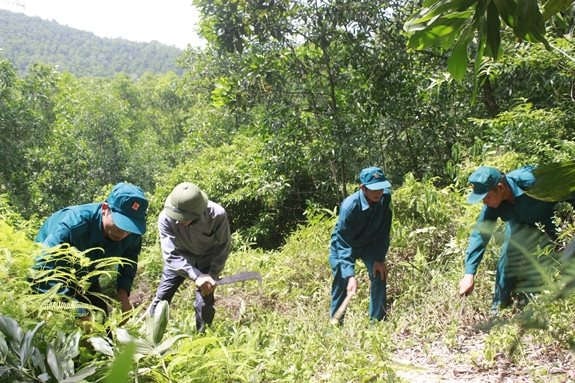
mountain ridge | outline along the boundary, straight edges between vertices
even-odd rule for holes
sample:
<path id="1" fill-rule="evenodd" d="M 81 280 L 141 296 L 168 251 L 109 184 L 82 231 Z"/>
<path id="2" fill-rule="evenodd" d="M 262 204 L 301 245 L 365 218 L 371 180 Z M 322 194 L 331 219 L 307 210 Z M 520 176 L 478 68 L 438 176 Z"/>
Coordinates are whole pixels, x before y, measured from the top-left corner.
<path id="1" fill-rule="evenodd" d="M 157 42 L 135 42 L 119 38 L 107 38 L 97 36 L 93 33 L 62 25 L 55 21 L 0 9 L 0 57 L 10 60 L 20 74 L 25 74 L 31 65 L 41 63 L 56 67 L 59 71 L 68 72 L 81 77 L 111 77 L 117 74 L 123 73 L 131 77 L 141 77 L 145 72 L 158 73 L 174 72 L 181 73 L 181 69 L 177 65 L 177 59 L 184 51 L 178 48 Z"/>

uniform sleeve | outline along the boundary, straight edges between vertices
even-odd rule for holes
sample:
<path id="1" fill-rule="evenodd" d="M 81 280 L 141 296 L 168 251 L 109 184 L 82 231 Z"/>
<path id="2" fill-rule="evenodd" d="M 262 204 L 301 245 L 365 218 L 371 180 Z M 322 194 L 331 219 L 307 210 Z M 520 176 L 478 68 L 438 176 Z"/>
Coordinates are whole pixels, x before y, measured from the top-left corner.
<path id="1" fill-rule="evenodd" d="M 218 277 L 223 270 L 226 262 L 228 258 L 231 247 L 231 236 L 229 224 L 227 217 L 225 214 L 218 217 L 218 222 L 216 228 L 215 237 L 218 244 L 214 250 L 212 261 L 210 267 L 209 274 L 214 277 Z"/>
<path id="2" fill-rule="evenodd" d="M 484 255 L 486 247 L 492 235 L 496 221 L 496 217 L 491 217 L 490 210 L 485 206 L 484 206 L 478 218 L 475 226 L 470 235 L 465 257 L 465 274 L 475 274 L 480 263 Z"/>
<path id="3" fill-rule="evenodd" d="M 118 267 L 117 289 L 124 289 L 130 295 L 132 285 L 136 275 L 138 262 L 138 258 L 141 251 L 141 247 L 142 241 L 141 236 L 137 236 L 132 246 L 128 247 L 122 256 L 128 260 L 123 262 L 125 262 Z"/>
<path id="4" fill-rule="evenodd" d="M 42 251 L 36 257 L 34 267 L 36 269 L 53 268 L 56 266 L 56 262 L 63 267 L 69 265 L 62 260 L 57 260 L 50 257 L 51 249 L 66 244 L 72 244 L 72 228 L 75 224 L 74 222 L 70 223 L 64 220 L 54 223 L 51 221 L 47 221 L 41 228 L 35 239 L 35 241 L 42 245 Z M 83 229 L 83 228 L 76 225 L 76 230 Z"/>
<path id="5" fill-rule="evenodd" d="M 342 206 L 340 212 L 337 225 L 337 229 L 333 236 L 337 237 L 332 241 L 332 253 L 340 268 L 342 274 L 342 278 L 348 278 L 355 275 L 355 261 L 352 255 L 352 245 L 349 241 L 349 238 L 353 238 L 353 210 Z"/>
<path id="6" fill-rule="evenodd" d="M 158 223 L 160 242 L 162 254 L 166 266 L 167 266 L 174 270 L 184 273 L 191 279 L 195 281 L 199 274 L 199 271 L 191 265 L 181 252 L 176 249 L 175 242 L 175 234 L 167 221 L 160 218 Z"/>
<path id="7" fill-rule="evenodd" d="M 72 232 L 72 228 L 66 221 L 61 221 L 55 225 L 51 225 L 51 227 L 46 226 L 42 227 L 35 240 L 40 243 L 47 248 L 53 247 L 65 243 L 71 243 Z"/>

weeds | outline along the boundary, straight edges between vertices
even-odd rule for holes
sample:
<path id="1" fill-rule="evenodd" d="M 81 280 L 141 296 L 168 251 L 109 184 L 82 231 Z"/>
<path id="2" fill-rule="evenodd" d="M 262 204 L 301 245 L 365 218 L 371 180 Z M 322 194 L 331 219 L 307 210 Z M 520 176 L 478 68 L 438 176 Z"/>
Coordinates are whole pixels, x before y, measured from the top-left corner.
<path id="1" fill-rule="evenodd" d="M 300 226 L 287 240 L 283 247 L 275 251 L 257 250 L 245 243 L 235 247 L 223 272 L 230 274 L 242 270 L 258 270 L 263 276 L 262 288 L 252 284 L 223 285 L 216 290 L 216 316 L 213 325 L 203 334 L 196 333 L 193 309 L 193 287 L 181 288 L 169 309 L 170 319 L 154 332 L 144 331 L 134 319 L 128 320 L 115 309 L 103 323 L 93 322 L 89 328 L 79 328 L 72 312 L 47 305 L 56 297 L 54 293 L 36 295 L 25 293 L 29 288 L 26 280 L 37 246 L 0 219 L 0 275 L 5 283 L 0 289 L 0 308 L 27 330 L 44 363 L 23 368 L 56 381 L 57 376 L 74 376 L 69 369 L 59 373 L 52 371 L 47 361 L 47 344 L 55 350 L 66 349 L 65 344 L 78 345 L 75 353 L 52 352 L 50 357 L 68 367 L 73 360 L 75 372 L 88 367 L 95 372 L 84 380 L 112 382 L 118 379 L 141 382 L 251 382 L 255 383 L 298 382 L 401 382 L 395 371 L 394 353 L 410 351 L 421 353 L 437 363 L 442 363 L 438 348 L 455 355 L 452 360 L 479 368 L 495 367 L 501 358 L 509 358 L 518 364 L 527 363 L 529 347 L 545 347 L 555 349 L 574 349 L 575 333 L 572 325 L 575 303 L 572 292 L 575 278 L 573 262 L 553 264 L 555 272 L 546 267 L 534 269 L 535 274 L 545 273 L 540 294 L 521 310 L 511 308 L 495 319 L 488 316 L 498 241 L 497 234 L 485 255 L 474 293 L 464 299 L 457 297 L 457 283 L 463 272 L 463 258 L 468 234 L 477 213 L 476 207 L 463 204 L 461 195 L 450 189 L 437 189 L 431 180 L 421 182 L 407 176 L 405 185 L 395 191 L 392 242 L 388 256 L 388 320 L 370 324 L 367 315 L 369 281 L 362 262 L 356 268 L 360 287 L 341 327 L 330 325 L 328 312 L 331 281 L 331 273 L 327 262 L 329 238 L 336 219 L 334 212 L 318 209 L 310 209 L 308 224 Z M 155 289 L 161 268 L 159 250 L 156 245 L 144 248 L 137 281 L 148 293 Z M 571 209 L 559 218 L 561 225 L 560 246 L 567 249 L 574 232 Z M 115 262 L 88 266 L 106 281 L 112 279 Z M 86 275 L 69 270 L 60 279 L 84 286 Z M 1 364 L 12 366 L 9 373 L 14 374 L 18 359 L 4 355 Z M 147 304 L 148 295 L 132 316 L 136 319 Z M 11 298 L 12 291 L 23 291 L 17 303 Z M 465 342 L 481 338 L 485 342 L 471 345 Z"/>

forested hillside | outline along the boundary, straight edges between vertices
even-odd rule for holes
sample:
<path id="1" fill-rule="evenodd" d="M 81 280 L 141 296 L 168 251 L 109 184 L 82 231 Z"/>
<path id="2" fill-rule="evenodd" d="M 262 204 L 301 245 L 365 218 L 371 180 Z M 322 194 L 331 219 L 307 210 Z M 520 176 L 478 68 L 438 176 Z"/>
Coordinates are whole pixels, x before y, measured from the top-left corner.
<path id="1" fill-rule="evenodd" d="M 277 0 L 273 2 L 193 0 L 201 15 L 201 33 L 208 43 L 204 50 L 186 50 L 180 58 L 182 73 L 147 73 L 143 75 L 86 76 L 35 63 L 24 73 L 9 59 L 0 59 L 0 363 L 0 382 L 250 382 L 257 383 L 440 382 L 563 383 L 575 381 L 575 243 L 575 210 L 566 200 L 575 192 L 575 134 L 573 4 L 558 1 L 498 2 L 434 0 L 424 9 L 419 1 L 334 0 L 318 1 Z M 55 291 L 32 295 L 28 277 L 39 248 L 34 239 L 42 222 L 56 210 L 71 205 L 102 201 L 120 180 L 140 185 L 148 197 L 147 228 L 130 297 L 135 309 L 122 313 L 118 301 L 110 300 L 111 316 L 80 323 L 70 306 L 61 306 Z M 543 187 L 546 196 L 559 201 L 550 219 L 559 229 L 546 251 L 523 249 L 521 238 L 516 243 L 519 259 L 530 265 L 523 301 L 494 313 L 490 311 L 498 260 L 506 230 L 499 219 L 475 276 L 475 288 L 469 296 L 458 293 L 469 239 L 483 204 L 467 204 L 468 176 L 482 164 L 507 172 L 525 165 L 554 170 Z M 162 276 L 163 259 L 158 240 L 158 217 L 172 188 L 183 181 L 194 182 L 227 211 L 232 233 L 232 249 L 222 275 L 248 270 L 261 272 L 262 286 L 252 281 L 217 287 L 215 323 L 204 333 L 196 333 L 194 307 L 195 285 L 186 280 L 169 306 L 169 318 L 144 316 Z M 359 169 L 373 165 L 382 167 L 391 182 L 392 225 L 387 260 L 387 319 L 378 323 L 368 319 L 370 275 L 359 260 L 355 267 L 358 287 L 341 326 L 330 325 L 329 311 L 332 276 L 328 258 L 330 238 L 342 199 L 359 188 Z M 100 269 L 103 288 L 115 299 L 115 279 L 121 259 L 105 260 Z M 71 249 L 66 249 L 80 267 L 70 267 L 64 280 L 85 289 L 89 277 L 76 272 L 91 261 Z"/>
<path id="2" fill-rule="evenodd" d="M 177 58 L 183 53 L 180 49 L 155 42 L 149 43 L 138 43 L 120 39 L 101 38 L 89 32 L 85 32 L 61 25 L 54 21 L 48 21 L 35 17 L 30 17 L 23 14 L 0 10 L 0 55 L 13 63 L 19 73 L 26 73 L 32 64 L 41 63 L 52 65 L 62 72 L 68 71 L 77 76 L 110 77 L 116 74 L 123 73 L 131 77 L 139 77 L 146 72 L 157 73 L 164 73 L 171 71 L 181 73 L 181 69 L 176 65 Z"/>

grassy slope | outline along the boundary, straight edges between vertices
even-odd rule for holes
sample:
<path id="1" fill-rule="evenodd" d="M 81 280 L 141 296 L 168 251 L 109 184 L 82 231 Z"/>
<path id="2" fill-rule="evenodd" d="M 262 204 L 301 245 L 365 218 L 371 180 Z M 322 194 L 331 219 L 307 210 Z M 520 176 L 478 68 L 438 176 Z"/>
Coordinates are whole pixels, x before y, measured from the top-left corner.
<path id="1" fill-rule="evenodd" d="M 568 351 L 575 338 L 572 322 L 575 300 L 573 296 L 547 305 L 530 305 L 524 313 L 546 320 L 546 330 L 533 329 L 523 333 L 516 319 L 521 313 L 509 309 L 498 322 L 487 317 L 491 293 L 497 246 L 492 246 L 482 264 L 476 289 L 473 295 L 464 300 L 456 297 L 456 287 L 462 271 L 462 258 L 469 230 L 479 207 L 466 205 L 461 192 L 434 188 L 430 182 L 419 182 L 407 177 L 403 186 L 394 192 L 394 223 L 392 243 L 388 259 L 391 268 L 389 278 L 389 320 L 372 324 L 367 321 L 368 280 L 362 263 L 357 268 L 361 289 L 350 306 L 343 328 L 329 325 L 328 311 L 331 277 L 327 260 L 329 237 L 336 218 L 320 212 L 309 217 L 309 224 L 299 228 L 279 252 L 265 252 L 247 249 L 235 249 L 226 267 L 227 274 L 242 270 L 259 270 L 265 279 L 262 288 L 251 282 L 217 289 L 217 312 L 214 326 L 204 335 L 196 335 L 193 308 L 193 285 L 189 282 L 178 293 L 173 303 L 166 336 L 190 334 L 171 348 L 171 353 L 163 356 L 149 355 L 138 362 L 139 382 L 329 382 L 458 381 L 566 381 L 573 378 L 573 360 Z M 0 241 L 3 259 L 1 270 L 7 279 L 0 290 L 0 309 L 21 320 L 23 327 L 33 327 L 34 318 L 47 320 L 45 331 L 47 335 L 63 329 L 73 331 L 73 322 L 63 315 L 47 315 L 38 311 L 38 296 L 30 297 L 23 295 L 17 302 L 11 299 L 14 289 L 23 290 L 23 278 L 31 260 L 26 257 L 33 249 L 16 230 L 1 225 L 4 241 Z M 139 285 L 145 287 L 140 297 L 144 309 L 157 284 L 161 265 L 157 245 L 146 249 L 140 268 Z M 106 359 L 84 347 L 78 365 L 85 365 L 97 359 L 100 367 L 106 369 Z M 134 332 L 138 331 L 138 325 L 131 321 L 123 326 Z M 113 315 L 108 325 L 113 328 L 119 325 L 118 317 Z M 90 335 L 104 333 L 104 328 L 96 327 Z"/>
<path id="2" fill-rule="evenodd" d="M 391 269 L 389 279 L 389 321 L 373 324 L 367 321 L 368 281 L 363 264 L 357 264 L 361 290 L 350 306 L 344 327 L 340 328 L 329 325 L 328 311 L 331 277 L 327 259 L 329 238 L 335 219 L 329 215 L 312 217 L 309 225 L 300 228 L 289 240 L 283 250 L 273 253 L 247 250 L 234 252 L 225 268 L 228 273 L 248 269 L 261 271 L 265 282 L 260 290 L 255 283 L 221 288 L 217 291 L 218 310 L 214 326 L 208 334 L 182 341 L 168 368 L 170 375 L 178 381 L 227 382 L 309 382 L 430 381 L 444 379 L 451 381 L 487 381 L 498 379 L 502 373 L 520 381 L 563 381 L 571 372 L 561 366 L 573 362 L 566 349 L 575 335 L 568 319 L 573 313 L 573 299 L 549 306 L 543 311 L 555 328 L 555 336 L 540 330 L 527 332 L 513 356 L 508 353 L 519 338 L 519 328 L 515 321 L 515 311 L 506 312 L 500 321 L 492 321 L 488 315 L 497 245 L 485 256 L 475 293 L 464 300 L 456 297 L 456 287 L 462 272 L 462 259 L 468 232 L 479 207 L 466 205 L 460 193 L 447 190 L 437 190 L 430 184 L 408 179 L 395 193 L 393 242 L 388 258 Z M 189 289 L 182 289 L 174 301 L 170 332 L 194 333 L 193 294 L 191 284 Z"/>

